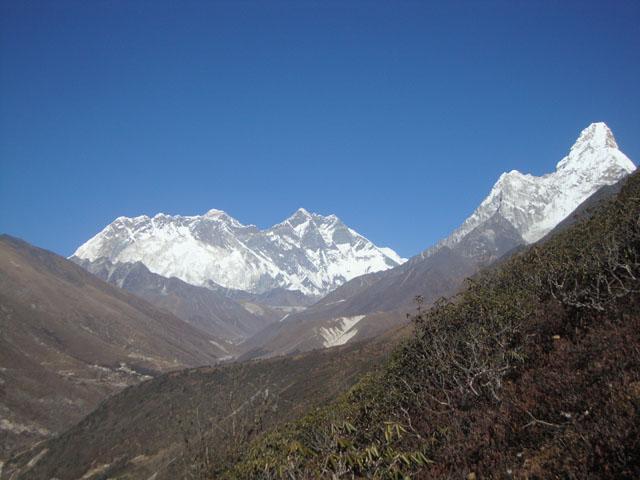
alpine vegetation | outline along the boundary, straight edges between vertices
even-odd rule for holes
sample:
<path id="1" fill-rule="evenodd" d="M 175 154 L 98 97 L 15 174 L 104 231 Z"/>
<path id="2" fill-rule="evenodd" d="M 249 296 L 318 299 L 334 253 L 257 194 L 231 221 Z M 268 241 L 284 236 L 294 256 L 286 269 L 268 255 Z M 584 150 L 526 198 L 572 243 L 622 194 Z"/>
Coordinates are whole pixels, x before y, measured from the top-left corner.
<path id="1" fill-rule="evenodd" d="M 442 300 L 429 310 L 419 309 L 413 318 L 416 334 L 397 348 L 381 372 L 369 375 L 336 402 L 269 433 L 211 472 L 212 478 L 246 479 L 325 478 L 545 478 L 550 471 L 562 478 L 633 478 L 639 474 L 638 445 L 640 430 L 640 178 L 637 173 L 629 178 L 618 197 L 599 207 L 591 217 L 470 280 L 465 290 L 450 300 Z"/>

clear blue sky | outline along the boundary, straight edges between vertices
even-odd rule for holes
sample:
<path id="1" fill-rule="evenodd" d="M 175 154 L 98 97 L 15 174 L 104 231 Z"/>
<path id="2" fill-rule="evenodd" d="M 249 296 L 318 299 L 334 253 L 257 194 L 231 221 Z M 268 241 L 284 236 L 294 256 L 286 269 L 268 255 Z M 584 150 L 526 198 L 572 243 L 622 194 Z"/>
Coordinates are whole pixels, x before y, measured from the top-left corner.
<path id="1" fill-rule="evenodd" d="M 265 227 L 282 220 L 300 206 L 324 214 L 334 213 L 370 239 L 410 257 L 456 228 L 484 197 L 501 172 L 513 169 L 539 174 L 551 171 L 584 127 L 593 121 L 607 121 L 623 150 L 638 164 L 640 157 L 640 1 L 621 1 L 319 2 L 29 1 L 1 0 L 0 5 L 0 230 L 66 256 L 117 216 L 164 213 L 196 214 L 219 207 L 243 222 Z"/>

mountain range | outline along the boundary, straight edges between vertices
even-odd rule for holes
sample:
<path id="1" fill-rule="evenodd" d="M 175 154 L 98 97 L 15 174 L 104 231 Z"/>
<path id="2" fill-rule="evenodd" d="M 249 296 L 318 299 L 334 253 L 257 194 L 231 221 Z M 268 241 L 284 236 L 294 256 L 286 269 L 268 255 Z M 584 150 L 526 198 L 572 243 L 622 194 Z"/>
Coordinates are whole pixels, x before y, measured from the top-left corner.
<path id="1" fill-rule="evenodd" d="M 600 188 L 614 184 L 635 170 L 635 165 L 621 152 L 610 129 L 601 121 L 585 128 L 553 172 L 539 177 L 514 170 L 501 175 L 485 199 L 463 223 L 447 237 L 407 261 L 388 248 L 380 248 L 344 224 L 335 215 L 323 216 L 299 209 L 288 219 L 266 230 L 244 225 L 218 209 L 199 216 L 120 217 L 78 248 L 71 259 L 102 278 L 139 295 L 201 329 L 242 346 L 245 356 L 268 356 L 337 345 L 373 336 L 403 321 L 418 295 L 427 304 L 455 292 L 465 279 L 516 247 L 539 241 Z"/>
<path id="2" fill-rule="evenodd" d="M 324 295 L 350 279 L 368 273 L 389 269 L 405 261 L 390 248 L 380 248 L 346 225 L 335 215 L 324 216 L 311 213 L 301 208 L 284 221 L 266 230 L 259 230 L 255 225 L 244 225 L 224 212 L 214 209 L 201 216 L 174 216 L 159 214 L 153 217 L 141 216 L 132 218 L 120 217 L 76 250 L 72 258 L 94 262 L 104 258 L 113 263 L 141 262 L 152 272 L 167 277 L 176 277 L 190 284 L 216 289 L 227 288 L 259 294 L 280 288 L 318 297 Z"/>
<path id="3" fill-rule="evenodd" d="M 562 440 L 576 451 L 606 439 L 609 446 L 622 444 L 615 432 L 634 438 L 634 423 L 628 420 L 629 407 L 638 399 L 635 359 L 637 295 L 620 300 L 621 317 L 594 308 L 585 331 L 576 336 L 572 285 L 561 286 L 568 299 L 551 298 L 544 282 L 548 264 L 575 270 L 577 276 L 622 275 L 626 293 L 638 277 L 636 252 L 638 175 L 604 123 L 590 125 L 552 173 L 538 177 L 513 171 L 502 175 L 472 215 L 448 237 L 407 261 L 350 279 L 314 302 L 315 295 L 279 286 L 251 291 L 224 286 L 208 280 L 202 286 L 153 272 L 142 260 L 114 261 L 106 257 L 65 259 L 9 236 L 0 237 L 0 348 L 0 478 L 200 478 L 233 465 L 261 469 L 282 449 L 301 452 L 329 432 L 348 438 L 371 429 L 370 410 L 390 425 L 381 406 L 400 402 L 400 420 L 425 435 L 434 421 L 454 432 L 464 449 L 470 440 L 481 446 L 489 438 L 507 448 L 518 441 L 505 464 L 527 470 L 534 446 L 540 458 L 549 458 L 548 432 L 563 436 L 564 429 L 578 428 Z M 469 365 L 486 375 L 486 364 L 475 364 L 475 355 L 496 351 L 483 362 L 506 358 L 514 374 L 501 378 L 493 391 L 476 394 L 491 385 L 471 379 L 468 395 L 460 390 L 462 384 L 444 374 Z M 428 390 L 431 422 L 413 422 L 426 412 L 419 401 L 410 413 L 401 398 L 418 398 L 408 383 L 408 397 L 394 391 L 405 377 L 411 381 L 436 378 L 436 388 Z M 407 325 L 406 315 L 418 295 L 424 317 L 445 323 Z M 454 382 L 447 395 L 463 395 L 455 417 L 447 418 L 447 396 L 437 397 L 443 382 Z M 363 407 L 362 413 L 337 424 L 332 414 L 349 405 Z M 602 436 L 607 411 L 617 414 L 612 433 Z M 497 450 L 489 447 L 484 472 L 491 471 Z M 427 311 L 432 302 L 458 293 L 453 301 Z M 432 473 L 443 467 L 451 451 L 444 449 Z M 623 250 L 601 249 L 603 239 L 614 247 L 619 236 Z M 455 424 L 471 407 L 477 410 L 464 424 Z M 439 349 L 413 349 L 422 342 L 435 342 Z M 313 436 L 295 437 L 296 428 L 311 429 Z M 565 457 L 565 448 L 551 454 L 554 462 Z M 561 386 L 572 381 L 569 391 L 582 393 L 567 396 Z M 486 431 L 481 416 L 493 411 Z M 414 336 L 414 329 L 424 329 L 434 335 Z M 501 357 L 504 348 L 512 348 L 513 356 Z M 584 399 L 597 389 L 585 411 Z M 520 355 L 518 341 L 526 345 L 526 354 Z M 616 453 L 622 468 L 630 462 Z M 622 255 L 634 264 L 617 264 Z M 255 478 L 256 469 L 238 478 Z M 456 471 L 468 453 L 454 462 Z M 509 342 L 500 340 L 509 328 Z M 465 279 L 476 276 L 466 290 Z M 616 345 L 610 361 L 609 344 Z M 594 420 L 598 426 L 581 429 Z M 469 425 L 478 432 L 469 437 Z"/>

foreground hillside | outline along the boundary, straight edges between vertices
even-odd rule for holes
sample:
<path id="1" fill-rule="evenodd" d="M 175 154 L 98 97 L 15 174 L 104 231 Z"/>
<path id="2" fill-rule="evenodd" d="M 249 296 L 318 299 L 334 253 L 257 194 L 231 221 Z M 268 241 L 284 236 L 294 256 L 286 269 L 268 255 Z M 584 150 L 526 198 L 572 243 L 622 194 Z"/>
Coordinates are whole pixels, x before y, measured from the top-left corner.
<path id="1" fill-rule="evenodd" d="M 632 174 L 616 199 L 600 207 L 590 219 L 578 223 L 474 279 L 461 294 L 415 316 L 416 335 L 396 350 L 382 372 L 368 377 L 329 407 L 320 408 L 295 422 L 279 428 L 236 452 L 238 457 L 222 471 L 209 470 L 209 477 L 260 479 L 299 478 L 477 478 L 639 478 L 640 469 L 640 175 Z"/>
<path id="2" fill-rule="evenodd" d="M 219 343 L 216 338 L 199 331 L 171 314 L 102 281 L 66 259 L 3 234 L 0 238 L 0 461 L 4 460 L 10 451 L 63 431 L 88 413 L 105 397 L 123 388 L 163 371 L 191 366 L 210 365 L 227 354 L 211 342 Z"/>
<path id="3" fill-rule="evenodd" d="M 268 360 L 186 370 L 170 373 L 129 388 L 105 401 L 92 413 L 64 434 L 37 446 L 8 462 L 0 478 L 60 479 L 93 478 L 152 478 L 156 479 L 199 478 L 220 464 L 224 458 L 232 458 L 240 446 L 261 433 L 285 421 L 293 420 L 315 407 L 331 402 L 355 383 L 362 375 L 380 365 L 403 331 L 398 331 L 374 342 Z"/>

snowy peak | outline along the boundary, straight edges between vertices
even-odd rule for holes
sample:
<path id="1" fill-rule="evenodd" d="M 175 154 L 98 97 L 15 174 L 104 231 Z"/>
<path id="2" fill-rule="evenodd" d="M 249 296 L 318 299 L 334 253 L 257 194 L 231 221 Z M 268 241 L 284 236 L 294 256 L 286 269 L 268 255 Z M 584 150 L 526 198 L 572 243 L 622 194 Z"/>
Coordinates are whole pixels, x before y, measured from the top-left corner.
<path id="1" fill-rule="evenodd" d="M 340 220 L 334 215 L 324 216 L 319 214 L 310 212 L 303 208 L 300 208 L 295 212 L 283 222 L 277 225 L 289 224 L 295 228 L 299 226 L 308 222 L 312 223 L 317 226 L 323 224 L 335 222 L 336 220 Z"/>
<path id="2" fill-rule="evenodd" d="M 502 174 L 485 199 L 469 218 L 450 236 L 422 255 L 429 255 L 443 246 L 452 246 L 458 243 L 468 234 L 498 213 L 512 225 L 527 243 L 533 243 L 548 233 L 583 202 L 603 186 L 616 183 L 636 169 L 632 161 L 620 151 L 612 132 L 605 123 L 599 122 L 590 125 L 582 131 L 566 157 L 559 161 L 555 171 L 539 177 L 514 170 Z"/>
<path id="3" fill-rule="evenodd" d="M 223 223 L 232 226 L 236 228 L 242 228 L 247 227 L 236 219 L 232 217 L 225 212 L 221 210 L 215 209 L 211 209 L 202 217 L 210 221 L 215 221 Z"/>
<path id="4" fill-rule="evenodd" d="M 176 277 L 190 284 L 214 288 L 218 286 L 261 293 L 277 288 L 300 291 L 307 295 L 316 296 L 325 294 L 353 277 L 394 267 L 406 261 L 389 248 L 380 248 L 344 224 L 335 215 L 321 216 L 300 208 L 286 220 L 266 230 L 244 225 L 221 210 L 213 209 L 200 216 L 175 216 L 160 214 L 153 217 L 120 217 L 76 250 L 74 257 L 94 262 L 104 258 L 113 263 L 142 262 L 151 272 L 167 277 Z"/>
<path id="5" fill-rule="evenodd" d="M 295 239 L 302 239 L 309 240 L 315 238 L 315 242 L 320 242 L 326 246 L 330 246 L 336 244 L 346 244 L 371 243 L 366 239 L 353 230 L 347 227 L 337 216 L 333 214 L 326 216 L 310 212 L 301 208 L 284 221 L 266 231 L 270 234 L 289 236 Z M 400 264 L 403 260 L 397 257 Z M 395 258 L 392 254 L 390 258 Z"/>
<path id="6" fill-rule="evenodd" d="M 300 208 L 283 222 L 273 227 L 283 226 L 291 228 L 297 237 L 303 237 L 311 227 L 311 229 L 317 228 L 316 221 L 321 221 L 324 217 L 314 214 L 312 214 L 303 208 Z"/>
<path id="7" fill-rule="evenodd" d="M 239 223 L 237 220 L 231 217 L 225 212 L 222 210 L 215 209 L 211 209 L 204 214 L 203 217 L 212 220 L 231 221 L 235 223 Z"/>
<path id="8" fill-rule="evenodd" d="M 577 140 L 571 148 L 569 154 L 556 165 L 556 172 L 571 171 L 586 173 L 595 169 L 598 175 L 604 175 L 609 170 L 621 170 L 630 173 L 635 170 L 635 165 L 619 149 L 613 133 L 604 122 L 592 124 L 583 130 Z"/>
<path id="9" fill-rule="evenodd" d="M 317 214 L 312 214 L 306 210 L 307 209 L 300 207 L 302 208 L 297 209 L 288 219 L 289 221 L 296 220 L 301 220 L 308 219 Z"/>
<path id="10" fill-rule="evenodd" d="M 604 122 L 597 122 L 590 125 L 582 131 L 579 137 L 571 149 L 572 152 L 577 151 L 581 152 L 587 149 L 594 150 L 604 148 L 612 148 L 617 149 L 618 147 L 612 132 Z"/>

